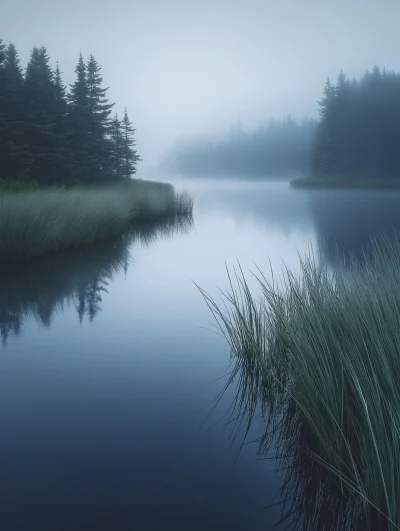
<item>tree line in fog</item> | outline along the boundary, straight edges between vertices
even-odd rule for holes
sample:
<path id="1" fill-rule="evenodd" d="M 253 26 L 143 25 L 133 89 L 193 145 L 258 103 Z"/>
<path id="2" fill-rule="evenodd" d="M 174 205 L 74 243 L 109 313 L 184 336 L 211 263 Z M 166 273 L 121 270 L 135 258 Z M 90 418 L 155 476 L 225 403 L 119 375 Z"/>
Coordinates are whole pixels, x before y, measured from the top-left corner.
<path id="1" fill-rule="evenodd" d="M 140 159 L 136 151 L 134 138 L 135 130 L 132 126 L 126 109 L 121 119 L 116 113 L 112 118 L 113 103 L 109 103 L 107 96 L 108 87 L 104 87 L 100 65 L 92 54 L 86 63 L 81 54 L 75 70 L 75 82 L 67 89 L 63 82 L 59 65 L 52 69 L 47 49 L 43 46 L 32 48 L 26 70 L 21 68 L 18 52 L 14 44 L 5 45 L 0 39 L 0 179 L 12 180 L 19 179 L 42 184 L 65 184 L 102 182 L 127 178 L 135 173 L 137 163 Z"/>
<path id="2" fill-rule="evenodd" d="M 203 140 L 189 140 L 178 145 L 169 154 L 163 165 L 170 170 L 186 174 L 233 175 L 243 175 L 269 177 L 290 176 L 296 174 L 312 175 L 316 177 L 337 176 L 353 179 L 365 177 L 386 178 L 400 177 L 400 74 L 383 70 L 376 66 L 359 80 L 349 80 L 341 71 L 335 84 L 327 80 L 319 106 L 319 121 L 307 119 L 301 122 L 288 118 L 281 121 L 272 121 L 249 134 L 240 127 L 235 128 L 221 141 Z"/>
<path id="3" fill-rule="evenodd" d="M 169 153 L 165 161 L 165 165 L 169 170 L 189 174 L 235 175 L 239 176 L 249 174 L 262 177 L 267 175 L 293 175 L 300 171 L 307 172 L 309 168 L 309 156 L 317 125 L 316 121 L 307 119 L 299 123 L 294 119 L 289 117 L 281 121 L 272 120 L 268 123 L 249 133 L 244 131 L 240 124 L 233 128 L 229 134 L 220 141 L 202 140 L 189 140 L 179 145 Z"/>

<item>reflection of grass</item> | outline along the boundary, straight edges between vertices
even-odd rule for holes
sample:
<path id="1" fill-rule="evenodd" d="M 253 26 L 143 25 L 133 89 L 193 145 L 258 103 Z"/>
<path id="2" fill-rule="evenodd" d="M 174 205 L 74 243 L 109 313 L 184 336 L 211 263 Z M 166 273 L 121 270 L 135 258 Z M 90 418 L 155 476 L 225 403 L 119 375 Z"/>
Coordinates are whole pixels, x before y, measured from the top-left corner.
<path id="1" fill-rule="evenodd" d="M 170 216 L 162 217 L 157 219 L 144 221 L 139 224 L 132 224 L 129 230 L 129 233 L 134 240 L 145 245 L 149 245 L 160 239 L 166 239 L 171 237 L 175 234 L 184 233 L 188 232 L 193 226 L 193 219 L 191 215 L 180 215 L 178 216 Z"/>
<path id="2" fill-rule="evenodd" d="M 396 178 L 371 178 L 367 177 L 362 179 L 339 175 L 330 175 L 319 177 L 313 176 L 296 178 L 290 181 L 291 186 L 296 187 L 321 188 L 382 188 L 380 189 L 400 188 L 400 179 Z"/>
<path id="3" fill-rule="evenodd" d="M 18 259 L 70 247 L 77 247 L 115 236 L 125 230 L 130 223 L 174 215 L 186 215 L 192 213 L 193 199 L 186 193 L 177 194 L 172 186 L 166 183 L 136 180 L 130 182 L 89 188 L 81 187 L 70 189 L 49 189 L 17 194 L 11 193 L 0 196 L 0 259 Z"/>
<path id="4" fill-rule="evenodd" d="M 264 409 L 275 434 L 290 442 L 289 447 L 300 443 L 300 431 L 309 434 L 310 440 L 300 451 L 312 456 L 316 465 L 323 466 L 338 491 L 346 494 L 348 502 L 339 512 L 342 517 L 351 506 L 352 511 L 345 518 L 358 524 L 358 529 L 398 529 L 400 525 L 400 294 L 400 243 L 390 244 L 382 240 L 375 242 L 373 253 L 362 264 L 353 260 L 346 271 L 340 268 L 329 274 L 325 264 L 317 263 L 313 256 L 303 259 L 300 279 L 287 269 L 283 287 L 259 277 L 263 295 L 259 302 L 254 298 L 241 271 L 236 275 L 226 296 L 226 305 L 222 306 L 202 292 L 232 350 L 235 362 L 232 378 L 239 377 L 240 390 L 236 404 L 242 414 L 246 412 L 250 422 L 259 396 L 263 398 Z M 323 504 L 324 500 L 316 495 L 315 502 Z M 321 529 L 325 527 L 306 527 L 302 529 Z M 293 482 L 301 481 L 298 473 Z M 313 507 L 314 512 L 323 508 Z"/>
<path id="5" fill-rule="evenodd" d="M 63 250 L 49 255 L 36 257 L 24 262 L 4 263 L 0 266 L 0 332 L 4 343 L 11 332 L 18 334 L 25 318 L 31 316 L 46 326 L 50 326 L 54 315 L 66 304 L 73 304 L 81 321 L 85 315 L 92 321 L 101 308 L 102 297 L 114 275 L 127 269 L 130 261 L 130 246 L 136 242 L 151 244 L 159 238 L 172 236 L 174 233 L 189 230 L 192 224 L 192 216 L 174 216 L 161 218 L 141 224 L 137 224 L 113 239 L 74 249 Z"/>

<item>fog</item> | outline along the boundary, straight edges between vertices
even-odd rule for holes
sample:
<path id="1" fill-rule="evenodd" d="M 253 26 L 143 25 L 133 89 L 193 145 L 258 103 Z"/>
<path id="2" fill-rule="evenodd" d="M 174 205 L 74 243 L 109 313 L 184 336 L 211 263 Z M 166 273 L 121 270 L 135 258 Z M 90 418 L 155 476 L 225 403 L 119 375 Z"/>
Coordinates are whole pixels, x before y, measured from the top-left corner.
<path id="1" fill-rule="evenodd" d="M 327 76 L 335 78 L 342 67 L 349 77 L 361 75 L 375 64 L 394 70 L 400 70 L 399 0 L 339 0 L 328 2 L 317 0 L 282 0 L 278 3 L 271 0 L 118 0 L 112 2 L 89 0 L 58 2 L 51 0 L 14 0 L 0 7 L 0 35 L 6 43 L 11 40 L 16 44 L 24 67 L 33 45 L 45 45 L 54 63 L 58 58 L 65 82 L 73 82 L 76 63 L 81 50 L 86 59 L 92 51 L 103 68 L 104 83 L 110 86 L 109 98 L 117 103 L 116 110 L 121 111 L 126 104 L 137 132 L 138 150 L 143 159 L 139 172 L 156 164 L 160 156 L 179 138 L 193 134 L 222 134 L 240 119 L 244 128 L 250 129 L 272 117 L 279 118 L 289 114 L 298 119 L 318 116 L 317 103 Z"/>

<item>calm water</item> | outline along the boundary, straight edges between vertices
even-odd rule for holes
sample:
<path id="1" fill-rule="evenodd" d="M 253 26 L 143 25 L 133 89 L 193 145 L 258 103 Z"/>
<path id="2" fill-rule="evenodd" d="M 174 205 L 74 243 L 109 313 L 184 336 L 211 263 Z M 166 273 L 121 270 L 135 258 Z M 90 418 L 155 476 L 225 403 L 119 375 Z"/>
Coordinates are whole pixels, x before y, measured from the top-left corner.
<path id="1" fill-rule="evenodd" d="M 230 389 L 212 412 L 212 405 L 225 383 L 230 351 L 222 338 L 210 330 L 211 316 L 193 281 L 214 295 L 228 284 L 224 265 L 240 260 L 245 271 L 255 269 L 254 262 L 268 273 L 271 264 L 277 273 L 283 262 L 298 269 L 298 255 L 322 240 L 328 261 L 334 258 L 335 242 L 346 251 L 366 245 L 371 233 L 400 227 L 399 195 L 394 192 L 308 192 L 289 189 L 286 184 L 247 185 L 223 183 L 216 185 L 196 183 L 189 186 L 197 192 L 193 226 L 167 229 L 149 227 L 135 238 L 64 254 L 0 272 L 0 317 L 3 346 L 0 361 L 0 525 L 5 531 L 155 530 L 265 530 L 279 518 L 278 494 L 280 478 L 273 460 L 257 460 L 257 443 L 248 444 L 238 453 L 240 440 L 232 441 L 232 427 L 225 422 L 234 391 Z M 262 422 L 255 422 L 248 440 L 256 439 L 262 432 Z"/>

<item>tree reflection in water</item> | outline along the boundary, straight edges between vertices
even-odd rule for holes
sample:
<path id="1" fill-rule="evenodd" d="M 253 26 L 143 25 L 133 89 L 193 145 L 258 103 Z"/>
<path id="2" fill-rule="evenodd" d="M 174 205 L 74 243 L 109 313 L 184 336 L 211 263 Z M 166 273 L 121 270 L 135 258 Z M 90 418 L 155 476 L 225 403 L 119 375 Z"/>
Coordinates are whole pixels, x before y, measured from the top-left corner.
<path id="1" fill-rule="evenodd" d="M 25 319 L 32 317 L 46 327 L 50 327 L 56 314 L 62 311 L 66 305 L 74 304 L 80 323 L 86 317 L 92 322 L 101 310 L 102 299 L 110 282 L 117 273 L 127 272 L 130 262 L 130 252 L 133 244 L 151 245 L 161 238 L 171 238 L 175 233 L 189 231 L 194 223 L 191 217 L 172 217 L 142 224 L 131 229 L 115 239 L 80 248 L 60 251 L 52 254 L 17 263 L 0 264 L 0 332 L 3 344 L 5 347 L 10 334 L 19 335 Z"/>

